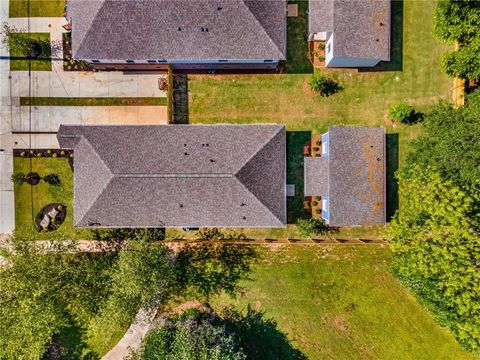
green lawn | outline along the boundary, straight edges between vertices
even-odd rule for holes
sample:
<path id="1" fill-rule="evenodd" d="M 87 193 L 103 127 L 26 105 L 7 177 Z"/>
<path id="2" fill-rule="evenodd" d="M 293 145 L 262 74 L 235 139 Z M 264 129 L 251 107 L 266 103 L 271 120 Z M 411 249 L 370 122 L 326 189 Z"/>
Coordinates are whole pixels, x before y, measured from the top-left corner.
<path id="1" fill-rule="evenodd" d="M 35 71 L 51 71 L 51 58 L 50 33 L 27 33 L 17 32 L 9 34 L 10 69 L 12 71 L 26 71 L 30 70 Z M 41 53 L 37 59 L 27 59 L 28 42 L 35 42 L 41 47 Z"/>
<path id="2" fill-rule="evenodd" d="M 263 251 L 262 259 L 251 274 L 251 280 L 243 283 L 243 290 L 236 300 L 223 295 L 212 300 L 212 305 L 218 309 L 231 305 L 240 310 L 245 310 L 249 303 L 256 310 L 264 311 L 266 317 L 275 319 L 278 324 L 278 330 L 286 334 L 294 347 L 311 359 L 475 359 L 460 348 L 450 333 L 436 324 L 434 320 L 407 290 L 389 272 L 391 257 L 388 248 L 375 245 L 351 246 L 311 246 L 286 245 Z M 276 344 L 257 344 L 257 346 L 273 346 Z"/>
<path id="3" fill-rule="evenodd" d="M 406 0 L 403 8 L 395 1 L 396 23 L 403 23 L 403 34 L 393 32 L 397 42 L 393 43 L 395 68 L 401 67 L 401 71 L 359 71 L 354 69 L 322 70 L 327 74 L 337 79 L 345 89 L 341 92 L 328 98 L 312 95 L 305 88 L 305 82 L 311 74 L 289 73 L 277 75 L 220 75 L 212 76 L 190 75 L 189 87 L 190 95 L 190 123 L 239 123 L 268 122 L 283 123 L 287 125 L 288 130 L 323 132 L 332 124 L 350 124 L 370 126 L 383 126 L 385 114 L 389 105 L 406 100 L 422 112 L 438 100 L 451 98 L 452 81 L 440 71 L 439 57 L 448 48 L 436 41 L 432 34 L 434 2 Z M 295 64 L 287 64 L 286 70 L 294 72 L 300 69 L 308 71 L 302 56 L 307 54 L 306 36 L 302 32 L 292 35 L 292 20 L 305 30 L 302 20 L 289 18 L 289 57 Z M 388 132 L 399 132 L 400 161 L 404 155 L 407 141 L 415 136 L 417 126 L 402 126 L 395 128 L 389 127 Z M 307 17 L 304 11 L 299 11 L 299 16 Z M 403 36 L 403 47 L 398 44 L 398 37 L 401 41 Z M 305 7 L 305 2 L 300 2 L 301 8 Z M 403 49 L 403 57 L 397 56 Z M 386 69 L 385 65 L 376 70 Z"/>
<path id="4" fill-rule="evenodd" d="M 98 97 L 72 97 L 68 98 L 62 97 L 57 98 L 53 97 L 20 97 L 20 105 L 49 106 L 167 106 L 167 97 L 152 97 L 122 98 Z"/>
<path id="5" fill-rule="evenodd" d="M 92 232 L 87 229 L 78 229 L 73 227 L 73 173 L 66 158 L 35 158 L 31 159 L 14 157 L 14 172 L 22 172 L 26 174 L 32 171 L 38 173 L 41 177 L 55 172 L 60 178 L 61 182 L 61 187 L 56 187 L 48 184 L 42 181 L 36 186 L 31 186 L 25 183 L 22 185 L 15 185 L 15 216 L 16 234 L 21 237 L 38 240 L 51 239 L 69 239 L 73 240 L 80 239 L 88 239 L 93 238 Z M 36 228 L 34 221 L 35 217 L 42 207 L 53 202 L 58 202 L 64 204 L 67 209 L 67 216 L 65 221 L 58 230 L 46 233 L 40 233 Z"/>
<path id="6" fill-rule="evenodd" d="M 9 0 L 9 17 L 60 17 L 64 16 L 65 10 L 65 0 Z"/>

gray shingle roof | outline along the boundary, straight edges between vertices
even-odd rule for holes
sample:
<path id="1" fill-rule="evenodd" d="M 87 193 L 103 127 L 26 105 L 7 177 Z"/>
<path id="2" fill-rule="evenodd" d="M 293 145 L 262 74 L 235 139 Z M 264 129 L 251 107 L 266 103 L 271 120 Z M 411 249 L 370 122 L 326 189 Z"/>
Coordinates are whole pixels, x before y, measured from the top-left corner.
<path id="1" fill-rule="evenodd" d="M 329 156 L 323 158 L 328 164 L 328 170 L 324 170 L 323 177 L 318 174 L 325 167 L 325 163 L 320 163 L 319 158 L 305 158 L 306 164 L 309 168 L 320 165 L 319 169 L 307 172 L 305 182 L 312 193 L 309 195 L 328 195 L 329 201 L 329 224 L 333 226 L 347 226 L 385 224 L 386 218 L 385 208 L 386 194 L 385 189 L 386 183 L 385 176 L 385 128 L 329 127 Z M 325 192 L 324 176 L 328 176 L 328 193 Z M 307 185 L 320 179 L 323 184 Z"/>
<path id="2" fill-rule="evenodd" d="M 143 60 L 150 59 L 187 60 L 244 59 L 271 59 L 280 60 L 285 58 L 286 50 L 286 0 L 67 0 L 67 17 L 72 21 L 72 40 L 73 54 L 74 58 L 89 59 Z"/>
<path id="3" fill-rule="evenodd" d="M 305 157 L 304 160 L 304 177 L 305 181 L 304 192 L 305 196 L 319 196 L 328 195 L 329 167 L 329 162 L 327 157 Z"/>
<path id="4" fill-rule="evenodd" d="M 334 32 L 334 52 L 335 56 L 341 56 L 363 58 L 369 58 L 390 61 L 391 0 L 310 0 L 309 21 L 309 33 L 326 32 Z"/>
<path id="5" fill-rule="evenodd" d="M 286 175 L 285 128 L 281 125 L 262 124 L 258 125 L 182 125 L 134 126 L 61 126 L 57 136 L 61 148 L 73 148 L 75 153 L 75 180 L 74 221 L 78 227 L 160 227 L 166 226 L 213 227 L 284 227 L 286 222 L 286 198 L 285 193 Z"/>

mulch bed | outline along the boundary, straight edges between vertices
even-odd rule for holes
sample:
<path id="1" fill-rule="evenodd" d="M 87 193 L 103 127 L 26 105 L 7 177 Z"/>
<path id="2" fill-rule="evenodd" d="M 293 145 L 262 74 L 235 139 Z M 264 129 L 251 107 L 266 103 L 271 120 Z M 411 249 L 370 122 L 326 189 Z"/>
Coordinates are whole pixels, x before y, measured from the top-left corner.
<path id="1" fill-rule="evenodd" d="M 67 158 L 70 166 L 73 172 L 74 166 L 74 154 L 73 150 L 59 149 L 13 149 L 13 157 L 32 158 Z"/>
<path id="2" fill-rule="evenodd" d="M 63 56 L 63 60 L 64 58 L 63 65 L 64 71 L 94 71 L 85 61 L 77 60 L 72 59 L 71 35 L 71 33 L 62 33 Z"/>
<path id="3" fill-rule="evenodd" d="M 66 206 L 60 203 L 50 203 L 42 208 L 35 218 L 35 222 L 39 231 L 52 231 L 57 230 L 60 225 L 65 221 L 66 215 Z M 43 219 L 48 219 L 48 225 L 41 225 Z M 55 212 L 54 216 L 51 215 Z"/>

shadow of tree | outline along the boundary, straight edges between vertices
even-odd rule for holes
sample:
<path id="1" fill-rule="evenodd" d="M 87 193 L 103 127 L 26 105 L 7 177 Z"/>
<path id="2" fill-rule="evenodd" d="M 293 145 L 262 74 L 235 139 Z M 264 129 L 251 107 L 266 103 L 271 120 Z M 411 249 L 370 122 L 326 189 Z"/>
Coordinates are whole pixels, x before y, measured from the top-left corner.
<path id="1" fill-rule="evenodd" d="M 307 358 L 301 351 L 293 347 L 286 335 L 277 328 L 277 324 L 275 320 L 266 318 L 264 312 L 256 311 L 252 309 L 249 305 L 245 314 L 230 308 L 225 309 L 222 315 L 228 330 L 236 334 L 239 340 L 239 344 L 242 348 L 248 359 L 277 360 L 306 360 Z"/>
<path id="2" fill-rule="evenodd" d="M 258 259 L 258 254 L 256 250 L 253 246 L 242 244 L 229 244 L 216 241 L 200 243 L 183 246 L 177 255 L 176 264 L 179 285 L 195 295 L 204 297 L 208 301 L 210 297 L 223 291 L 233 297 L 240 288 L 238 282 L 243 279 L 246 279 L 251 270 L 252 266 Z"/>

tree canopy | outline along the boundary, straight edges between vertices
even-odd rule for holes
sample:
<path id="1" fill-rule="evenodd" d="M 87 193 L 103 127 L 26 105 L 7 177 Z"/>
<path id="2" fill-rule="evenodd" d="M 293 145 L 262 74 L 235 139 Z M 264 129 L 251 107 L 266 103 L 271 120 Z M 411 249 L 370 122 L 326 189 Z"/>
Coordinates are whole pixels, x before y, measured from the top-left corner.
<path id="1" fill-rule="evenodd" d="M 434 32 L 437 37 L 443 41 L 452 43 L 458 41 L 461 48 L 457 51 L 448 52 L 443 56 L 442 63 L 442 68 L 447 75 L 454 77 L 476 79 L 480 78 L 480 62 L 478 59 L 478 55 L 480 47 L 480 2 L 473 0 L 441 0 L 437 2 L 435 11 Z"/>
<path id="2" fill-rule="evenodd" d="M 480 91 L 477 91 L 467 97 L 467 105 L 463 108 L 456 109 L 446 103 L 440 103 L 424 117 L 422 135 L 412 143 L 413 151 L 407 155 L 407 166 L 417 164 L 423 167 L 432 166 L 436 167 L 443 177 L 450 179 L 459 185 L 473 184 L 480 176 Z"/>

